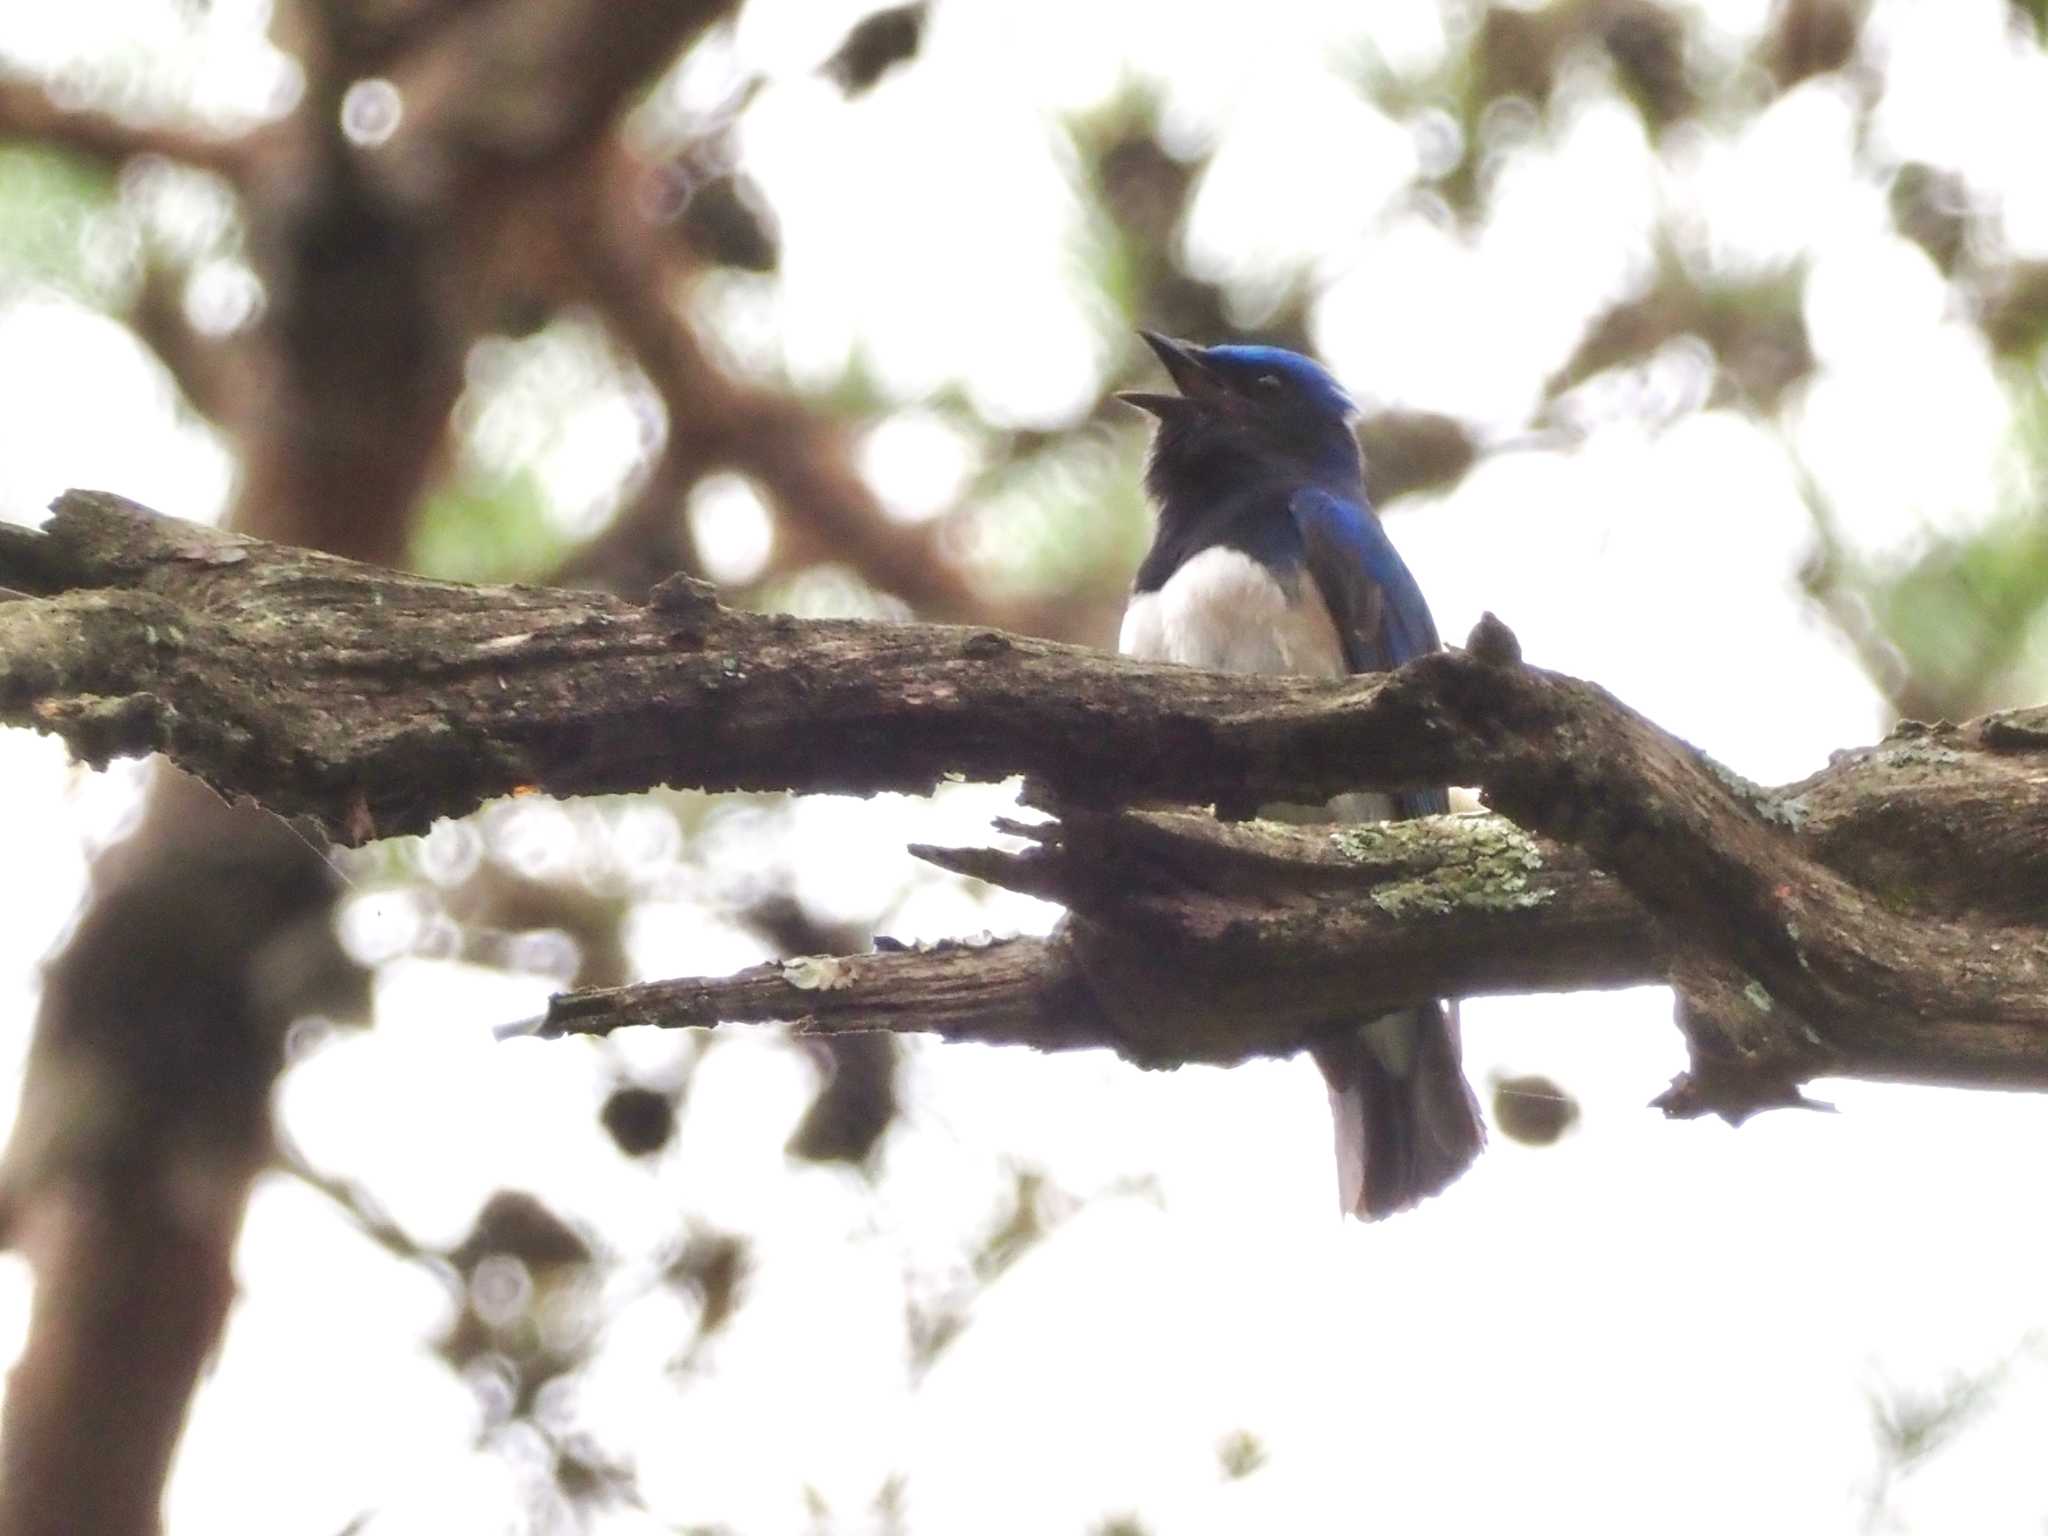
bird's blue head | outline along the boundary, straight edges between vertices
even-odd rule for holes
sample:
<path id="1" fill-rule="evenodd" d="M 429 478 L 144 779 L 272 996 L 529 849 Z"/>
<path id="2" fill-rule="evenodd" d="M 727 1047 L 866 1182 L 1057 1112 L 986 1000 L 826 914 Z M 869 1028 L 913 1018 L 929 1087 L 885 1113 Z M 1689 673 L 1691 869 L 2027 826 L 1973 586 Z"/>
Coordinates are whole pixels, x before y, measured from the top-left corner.
<path id="1" fill-rule="evenodd" d="M 1357 408 L 1335 379 L 1316 361 L 1291 351 L 1269 346 L 1223 345 L 1206 348 L 1143 331 L 1139 333 L 1166 367 L 1180 394 L 1124 393 L 1119 398 L 1159 418 L 1146 480 L 1162 507 L 1184 495 L 1213 496 L 1232 486 L 1279 478 L 1320 484 L 1340 492 L 1357 493 L 1362 480 L 1362 462 L 1352 423 Z"/>

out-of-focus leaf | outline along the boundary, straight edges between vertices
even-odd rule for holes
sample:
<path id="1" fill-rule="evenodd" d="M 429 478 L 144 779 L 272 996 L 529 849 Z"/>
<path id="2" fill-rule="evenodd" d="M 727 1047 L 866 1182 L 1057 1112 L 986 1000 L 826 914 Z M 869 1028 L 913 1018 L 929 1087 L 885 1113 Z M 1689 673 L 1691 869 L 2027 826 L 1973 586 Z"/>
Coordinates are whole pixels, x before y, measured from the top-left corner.
<path id="1" fill-rule="evenodd" d="M 1916 720 L 1965 719 L 2001 705 L 2032 700 L 2048 679 L 2048 454 L 2048 383 L 2034 367 L 2008 366 L 2005 370 L 2014 409 L 2014 467 L 2006 513 L 1968 536 L 1941 540 L 1900 569 L 1853 549 L 1815 485 L 1806 485 L 1821 545 L 1802 573 L 1802 582 L 1855 647 L 1897 713 Z"/>
<path id="2" fill-rule="evenodd" d="M 906 1336 L 910 1364 L 914 1375 L 922 1375 L 964 1330 L 967 1320 L 965 1304 L 950 1300 L 934 1305 L 911 1304 L 906 1309 Z"/>
<path id="3" fill-rule="evenodd" d="M 1007 597 L 1078 591 L 1106 581 L 1121 586 L 1142 556 L 1150 520 L 1139 489 L 1142 436 L 1133 412 L 1132 430 L 1113 439 L 1078 437 L 993 468 L 967 498 L 968 509 L 957 522 L 964 560 L 990 592 Z"/>
<path id="4" fill-rule="evenodd" d="M 1952 172 L 1915 162 L 1901 166 L 1892 182 L 1889 198 L 1893 219 L 1902 233 L 1924 249 L 1944 273 L 1952 272 L 1964 251 L 1970 226 L 1968 186 Z"/>
<path id="5" fill-rule="evenodd" d="M 1360 424 L 1361 445 L 1366 459 L 1368 488 L 1376 502 L 1383 504 L 1409 491 L 1447 486 L 1461 478 L 1477 459 L 1477 445 L 1465 427 L 1453 418 L 1430 412 L 1397 410 L 1374 413 Z"/>
<path id="6" fill-rule="evenodd" d="M 2000 1371 L 1976 1378 L 1958 1378 L 1936 1392 L 1898 1392 L 1872 1402 L 1874 1424 L 1884 1453 L 1906 1468 L 1936 1452 L 1983 1411 L 2004 1372 Z"/>
<path id="7" fill-rule="evenodd" d="M 2048 261 L 2017 262 L 1989 282 L 1982 304 L 1981 324 L 1994 349 L 2009 356 L 2030 356 L 2048 342 Z"/>
<path id="8" fill-rule="evenodd" d="M 1871 595 L 1880 631 L 1900 650 L 1911 685 L 1909 712 L 1923 718 L 1963 719 L 2003 702 L 1991 691 L 2025 650 L 2034 622 L 2048 604 L 2048 521 L 2034 513 L 2003 519 L 1974 538 L 1939 546 Z"/>
<path id="9" fill-rule="evenodd" d="M 887 72 L 913 58 L 921 43 L 928 14 L 927 0 L 918 0 L 874 12 L 855 25 L 832 56 L 820 68 L 848 96 L 860 95 L 874 86 Z"/>
<path id="10" fill-rule="evenodd" d="M 1992 1407 L 2022 1360 L 2040 1354 L 2040 1335 L 2024 1336 L 2010 1354 L 1973 1373 L 1955 1372 L 1937 1387 L 1872 1392 L 1870 1406 L 1879 1459 L 1869 1496 L 1869 1513 L 1865 1529 L 1885 1529 L 1897 1523 L 1889 1508 L 1895 1486 L 1976 1423 Z"/>
<path id="11" fill-rule="evenodd" d="M 1525 1075 L 1498 1080 L 1493 1089 L 1493 1116 L 1503 1134 L 1530 1147 L 1554 1145 L 1578 1119 L 1580 1111 L 1576 1099 L 1554 1081 L 1541 1075 Z"/>
<path id="12" fill-rule="evenodd" d="M 104 167 L 59 151 L 25 145 L 0 145 L 0 284 L 40 283 L 58 287 L 87 302 L 104 303 L 113 297 L 104 281 L 96 281 L 84 259 L 83 240 L 94 219 L 112 209 L 115 195 L 113 177 Z"/>
<path id="13" fill-rule="evenodd" d="M 494 1254 L 509 1255 L 536 1269 L 588 1263 L 592 1255 L 588 1244 L 578 1232 L 530 1192 L 506 1189 L 493 1194 L 482 1209 L 467 1239 L 449 1256 L 460 1268 L 469 1269 L 482 1257 Z"/>
<path id="14" fill-rule="evenodd" d="M 574 970 L 558 976 L 564 984 L 586 987 L 616 986 L 632 978 L 621 927 L 631 911 L 630 897 L 616 889 L 599 889 L 592 882 L 535 879 L 493 860 L 484 863 L 445 896 L 446 911 L 462 926 L 461 958 L 473 963 L 532 973 L 531 936 L 553 933 L 558 952 L 566 951 Z"/>
<path id="15" fill-rule="evenodd" d="M 586 1438 L 579 1437 L 575 1442 L 558 1450 L 554 1465 L 555 1483 L 562 1499 L 572 1506 L 585 1506 L 600 1510 L 637 1508 L 639 1504 L 637 1481 L 630 1467 L 597 1454 Z"/>
<path id="16" fill-rule="evenodd" d="M 1843 68 L 1853 56 L 1867 9 L 1866 0 L 1781 0 L 1765 45 L 1765 61 L 1780 92 L 1814 76 Z"/>
<path id="17" fill-rule="evenodd" d="M 1600 8 L 1602 40 L 1616 67 L 1625 92 L 1654 131 L 1695 113 L 1699 104 L 1686 64 L 1686 23 L 1674 9 L 1644 0 L 1620 3 L 1610 0 Z"/>
<path id="18" fill-rule="evenodd" d="M 1815 362 L 1802 315 L 1804 269 L 1794 265 L 1747 278 L 1698 277 L 1674 255 L 1666 254 L 1646 288 L 1610 308 L 1594 323 L 1566 365 L 1546 383 L 1552 399 L 1607 369 L 1640 363 L 1673 338 L 1698 336 L 1714 352 L 1722 385 L 1759 408 L 1773 408 L 1787 387 L 1810 372 Z"/>
<path id="19" fill-rule="evenodd" d="M 410 553 L 414 567 L 426 575 L 465 582 L 499 582 L 536 578 L 558 565 L 570 543 L 550 521 L 537 479 L 522 469 L 502 474 L 465 473 L 435 489 L 422 507 Z"/>
<path id="20" fill-rule="evenodd" d="M 707 261 L 752 272 L 773 272 L 780 258 L 780 232 L 773 213 L 764 195 L 748 176 L 734 172 L 711 177 L 693 190 L 679 215 L 678 227 L 685 241 Z"/>
<path id="21" fill-rule="evenodd" d="M 1174 334 L 1203 335 L 1221 324 L 1221 298 L 1214 288 L 1185 277 L 1174 260 L 1174 244 L 1199 166 L 1169 154 L 1158 140 L 1157 101 L 1148 93 L 1134 91 L 1068 123 L 1086 213 L 1076 265 L 1123 316 Z M 1169 288 L 1195 300 L 1184 314 L 1180 303 L 1161 313 L 1162 299 Z"/>
<path id="22" fill-rule="evenodd" d="M 898 1103 L 896 1082 L 900 1045 L 891 1035 L 876 1033 L 810 1043 L 817 1048 L 811 1053 L 823 1072 L 820 1087 L 786 1145 L 791 1156 L 810 1161 L 835 1161 L 858 1165 L 866 1162 L 894 1118 Z"/>
<path id="23" fill-rule="evenodd" d="M 1240 1429 L 1226 1436 L 1218 1448 L 1218 1455 L 1225 1477 L 1230 1480 L 1240 1480 L 1250 1475 L 1264 1465 L 1267 1458 L 1265 1447 L 1258 1437 L 1247 1430 Z"/>
<path id="24" fill-rule="evenodd" d="M 612 1091 L 600 1110 L 600 1120 L 620 1151 L 631 1157 L 644 1157 L 660 1151 L 670 1142 L 675 1129 L 675 1106 L 670 1096 L 652 1089 L 636 1086 L 624 1086 Z"/>
<path id="25" fill-rule="evenodd" d="M 707 1229 L 693 1232 L 666 1269 L 669 1281 L 694 1294 L 699 1304 L 697 1334 L 700 1341 L 724 1328 L 737 1305 L 741 1287 L 751 1261 L 748 1242 L 732 1234 Z"/>
<path id="26" fill-rule="evenodd" d="M 1117 225 L 1136 239 L 1163 247 L 1171 241 L 1183 216 L 1196 168 L 1166 153 L 1147 123 L 1131 123 L 1101 142 L 1094 157 L 1094 181 L 1105 208 Z"/>
<path id="27" fill-rule="evenodd" d="M 1584 7 L 1576 4 L 1534 9 L 1492 4 L 1486 9 L 1473 49 L 1473 96 L 1486 101 L 1516 95 L 1540 105 L 1548 101 L 1560 58 L 1576 37 L 1576 22 Z"/>
<path id="28" fill-rule="evenodd" d="M 1040 1201 L 1049 1186 L 1043 1174 L 1031 1169 L 1021 1169 L 1016 1172 L 1011 1208 L 1007 1215 L 987 1237 L 973 1260 L 975 1272 L 985 1281 L 992 1280 L 1005 1271 L 1047 1235 L 1050 1224 Z"/>

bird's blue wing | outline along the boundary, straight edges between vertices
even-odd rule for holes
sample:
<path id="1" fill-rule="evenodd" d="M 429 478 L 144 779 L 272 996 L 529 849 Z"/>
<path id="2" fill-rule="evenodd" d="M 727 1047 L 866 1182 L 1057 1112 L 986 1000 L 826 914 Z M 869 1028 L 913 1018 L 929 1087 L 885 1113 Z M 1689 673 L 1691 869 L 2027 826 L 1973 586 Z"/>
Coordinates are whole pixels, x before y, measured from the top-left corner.
<path id="1" fill-rule="evenodd" d="M 1387 671 L 1441 647 L 1434 622 L 1418 584 L 1374 514 L 1362 504 L 1318 487 L 1307 487 L 1294 492 L 1288 505 L 1302 538 L 1307 567 L 1338 628 L 1352 672 Z M 1441 788 L 1402 794 L 1399 801 L 1408 815 L 1439 814 L 1448 810 L 1448 795 Z"/>
<path id="2" fill-rule="evenodd" d="M 1387 670 L 1439 648 L 1440 642 L 1422 591 L 1376 517 L 1361 504 L 1312 486 L 1294 492 L 1289 506 L 1301 534 L 1308 566 L 1343 635 L 1352 672 Z"/>

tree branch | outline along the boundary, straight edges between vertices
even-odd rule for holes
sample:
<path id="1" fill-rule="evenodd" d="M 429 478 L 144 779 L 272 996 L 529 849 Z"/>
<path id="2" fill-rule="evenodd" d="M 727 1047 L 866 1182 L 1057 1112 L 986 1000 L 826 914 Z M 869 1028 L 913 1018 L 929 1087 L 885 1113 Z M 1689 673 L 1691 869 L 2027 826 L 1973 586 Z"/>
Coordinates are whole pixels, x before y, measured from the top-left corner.
<path id="1" fill-rule="evenodd" d="M 807 1034 L 824 1035 L 886 1031 L 935 1033 L 943 1038 L 1055 1050 L 1116 1043 L 1061 943 L 1027 938 L 980 942 L 955 941 L 857 956 L 809 957 L 767 962 L 724 977 L 650 983 L 559 994 L 539 1030 L 546 1034 L 605 1034 L 631 1026 L 710 1027 L 723 1023 L 794 1022 Z"/>
<path id="2" fill-rule="evenodd" d="M 405 55 L 391 61 L 391 76 L 407 101 L 406 117 L 393 141 L 394 159 L 410 159 L 466 188 L 577 162 L 605 137 L 632 99 L 673 62 L 687 42 L 734 8 L 730 0 L 520 0 L 512 4 L 444 6 L 446 13 Z"/>
<path id="3" fill-rule="evenodd" d="M 880 1029 L 1047 1050 L 1106 1046 L 1151 1066 L 1289 1054 L 1332 1024 L 1432 998 L 1652 983 L 1665 978 L 1664 940 L 1636 901 L 1576 851 L 1528 836 L 1498 817 L 1477 814 L 1343 828 L 1219 823 L 1205 814 L 1154 811 L 1092 812 L 1074 809 L 1057 822 L 999 825 L 1035 843 L 1026 851 L 913 849 L 943 867 L 1068 904 L 1077 918 L 1053 938 L 973 942 L 771 962 L 725 978 L 697 978 L 560 994 L 540 1028 L 545 1034 L 602 1033 L 631 1025 L 701 1027 L 723 1022 L 789 1021 L 816 1035 Z"/>
<path id="4" fill-rule="evenodd" d="M 261 132 L 230 137 L 189 130 L 169 124 L 131 120 L 100 110 L 59 106 L 37 82 L 17 77 L 0 79 L 0 139 L 22 139 L 57 145 L 110 164 L 140 155 L 154 155 L 217 174 L 239 185 L 245 178 Z"/>
<path id="5" fill-rule="evenodd" d="M 1031 976 L 962 1002 L 959 1027 L 1043 1031 L 1075 965 L 1118 1042 L 1139 1059 L 1191 1059 L 1285 1047 L 1364 998 L 1672 978 L 1698 1068 L 1673 1107 L 1744 1114 L 1819 1073 L 2048 1087 L 2048 946 L 2038 922 L 2048 898 L 2048 708 L 1994 715 L 1967 726 L 1909 727 L 1782 791 L 1751 786 L 1589 684 L 1524 665 L 1498 621 L 1482 623 L 1473 647 L 1342 683 L 1210 674 L 974 629 L 796 620 L 724 610 L 701 583 L 670 581 L 642 608 L 600 594 L 433 583 L 161 519 L 109 495 L 69 493 L 47 533 L 0 536 L 0 583 L 47 596 L 0 606 L 0 718 L 61 733 L 84 758 L 161 749 L 213 783 L 361 842 L 528 786 L 568 795 L 678 784 L 712 789 L 923 790 L 942 778 L 1030 775 L 1063 820 L 1023 855 L 945 854 L 947 863 L 1067 903 L 1077 919 L 1057 945 L 1012 956 Z M 1583 863 L 1488 820 L 1416 833 L 1213 828 L 1108 809 L 1152 800 L 1239 805 L 1444 782 L 1474 783 L 1522 830 L 1577 848 Z M 794 1011 L 787 976 L 759 974 L 742 1015 Z M 1587 965 L 1541 934 L 1558 917 L 1590 924 Z M 1375 967 L 1358 960 L 1407 893 L 1409 913 Z M 902 983 L 936 979 L 900 957 L 854 962 Z M 1613 877 L 1561 904 L 1554 881 L 1586 867 Z M 1323 976 L 1298 1008 L 1279 997 L 1298 973 Z M 1522 898 L 1490 913 L 1475 898 L 1490 890 Z M 1491 885 L 1520 866 L 1534 885 Z"/>

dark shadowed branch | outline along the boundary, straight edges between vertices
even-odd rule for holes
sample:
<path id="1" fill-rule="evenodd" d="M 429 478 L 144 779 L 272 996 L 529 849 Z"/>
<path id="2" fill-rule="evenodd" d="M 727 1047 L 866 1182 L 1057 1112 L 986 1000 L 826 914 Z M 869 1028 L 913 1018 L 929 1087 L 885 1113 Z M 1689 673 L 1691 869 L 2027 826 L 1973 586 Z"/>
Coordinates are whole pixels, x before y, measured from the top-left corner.
<path id="1" fill-rule="evenodd" d="M 1471 647 L 1342 684 L 1204 674 L 984 630 L 795 619 L 725 610 L 703 584 L 675 580 L 640 607 L 602 594 L 429 582 L 158 518 L 113 496 L 71 493 L 46 532 L 0 538 L 0 583 L 40 595 L 0 606 L 0 718 L 59 733 L 86 759 L 159 750 L 224 791 L 318 822 L 347 842 L 410 831 L 516 789 L 575 794 L 680 785 L 711 789 L 924 790 L 943 778 L 1028 776 L 1060 820 L 1022 853 L 933 853 L 942 863 L 1067 904 L 1076 917 L 1050 945 L 862 957 L 562 1003 L 555 1028 L 611 1027 L 637 1018 L 785 1017 L 1003 1038 L 1117 1044 L 1139 1060 L 1222 1059 L 1292 1046 L 1368 998 L 1673 980 L 1696 1065 L 1667 1106 L 1736 1114 L 1793 1099 L 1795 1084 L 1821 1074 L 2048 1086 L 2048 948 L 2038 922 L 2048 891 L 2048 710 L 2013 711 L 1964 726 L 1909 727 L 1779 791 L 1750 785 L 1589 684 L 1523 664 L 1503 626 L 1482 623 Z M 1243 804 L 1446 781 L 1478 784 L 1505 819 L 1445 820 L 1418 831 L 1242 828 L 1115 809 L 1150 802 Z"/>

